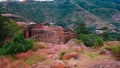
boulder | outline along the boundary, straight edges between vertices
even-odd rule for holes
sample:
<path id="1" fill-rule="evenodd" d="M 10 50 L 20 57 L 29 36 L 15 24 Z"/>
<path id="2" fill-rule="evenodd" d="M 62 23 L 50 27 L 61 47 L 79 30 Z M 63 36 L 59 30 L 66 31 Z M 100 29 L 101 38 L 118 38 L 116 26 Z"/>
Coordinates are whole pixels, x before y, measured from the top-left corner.
<path id="1" fill-rule="evenodd" d="M 85 51 L 90 49 L 84 45 L 82 45 L 80 46 L 82 51 Z"/>
<path id="2" fill-rule="evenodd" d="M 54 60 L 50 67 L 51 68 L 68 68 L 67 64 L 65 62 L 58 60 L 55 61 Z"/>
<path id="3" fill-rule="evenodd" d="M 81 47 L 79 46 L 74 46 L 70 48 L 72 49 L 76 52 L 80 52 L 81 51 Z M 69 48 L 68 49 L 69 51 Z"/>
<path id="4" fill-rule="evenodd" d="M 119 42 L 117 41 L 111 41 L 106 44 L 108 46 L 113 46 L 119 44 Z"/>
<path id="5" fill-rule="evenodd" d="M 72 39 L 70 40 L 66 43 L 66 46 L 80 46 L 81 42 L 76 42 L 80 40 L 75 39 Z"/>
<path id="6" fill-rule="evenodd" d="M 69 60 L 69 59 L 78 57 L 78 53 L 74 52 L 73 52 L 71 53 L 70 53 L 63 55 L 63 60 Z"/>
<path id="7" fill-rule="evenodd" d="M 72 39 L 68 41 L 65 45 L 73 49 L 77 52 L 80 52 L 81 50 L 81 45 L 83 45 L 83 43 L 82 42 L 78 42 L 76 41 L 80 41 L 76 39 Z"/>
<path id="8" fill-rule="evenodd" d="M 112 53 L 108 50 L 104 49 L 102 49 L 99 54 L 108 55 L 110 55 Z"/>

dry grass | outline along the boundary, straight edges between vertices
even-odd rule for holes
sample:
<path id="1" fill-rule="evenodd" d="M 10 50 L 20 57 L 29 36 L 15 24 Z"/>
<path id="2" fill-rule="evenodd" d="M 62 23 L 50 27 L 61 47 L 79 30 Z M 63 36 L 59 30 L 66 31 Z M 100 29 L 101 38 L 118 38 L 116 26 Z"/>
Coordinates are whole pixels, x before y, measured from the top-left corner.
<path id="1" fill-rule="evenodd" d="M 37 54 L 33 54 L 33 55 L 25 60 L 25 64 L 26 63 L 29 65 L 35 64 L 35 63 L 44 61 L 46 58 L 44 56 Z"/>
<path id="2" fill-rule="evenodd" d="M 99 54 L 100 53 L 95 52 L 83 52 L 81 53 L 91 58 L 92 59 L 99 59 L 103 57 Z"/>
<path id="3" fill-rule="evenodd" d="M 34 45 L 31 50 L 33 51 L 37 51 L 39 49 L 43 49 L 47 46 L 43 43 L 39 42 L 35 42 Z"/>
<path id="4" fill-rule="evenodd" d="M 28 51 L 24 53 L 25 52 L 17 54 L 14 56 L 16 59 L 24 60 L 30 57 L 33 53 L 33 52 L 29 50 L 30 51 Z"/>

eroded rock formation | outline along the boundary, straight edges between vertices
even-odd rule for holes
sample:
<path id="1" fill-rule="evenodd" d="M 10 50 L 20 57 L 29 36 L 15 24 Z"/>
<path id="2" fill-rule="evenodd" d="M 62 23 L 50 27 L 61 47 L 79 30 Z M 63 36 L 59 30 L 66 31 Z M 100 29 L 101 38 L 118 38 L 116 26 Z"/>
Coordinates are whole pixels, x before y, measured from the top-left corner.
<path id="1" fill-rule="evenodd" d="M 74 32 L 69 30 L 70 31 L 64 31 L 66 30 L 59 26 L 46 26 L 42 24 L 36 24 L 34 25 L 30 25 L 28 29 L 27 27 L 25 30 L 25 37 L 28 38 L 36 39 L 43 42 L 51 43 L 58 44 L 62 44 L 68 42 L 70 39 L 75 37 L 75 33 Z"/>

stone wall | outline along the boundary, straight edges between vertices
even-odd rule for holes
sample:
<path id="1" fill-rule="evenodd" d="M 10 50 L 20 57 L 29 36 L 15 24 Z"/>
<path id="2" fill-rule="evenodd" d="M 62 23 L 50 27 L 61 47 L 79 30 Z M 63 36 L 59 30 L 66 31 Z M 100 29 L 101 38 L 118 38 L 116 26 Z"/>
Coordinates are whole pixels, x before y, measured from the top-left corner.
<path id="1" fill-rule="evenodd" d="M 74 32 L 70 31 L 65 31 L 62 27 L 56 26 L 51 26 L 37 25 L 33 25 L 35 26 L 30 29 L 26 29 L 25 32 L 25 37 L 27 38 L 36 39 L 40 41 L 50 43 L 59 44 L 63 44 L 70 40 L 71 38 L 75 37 L 75 36 Z"/>

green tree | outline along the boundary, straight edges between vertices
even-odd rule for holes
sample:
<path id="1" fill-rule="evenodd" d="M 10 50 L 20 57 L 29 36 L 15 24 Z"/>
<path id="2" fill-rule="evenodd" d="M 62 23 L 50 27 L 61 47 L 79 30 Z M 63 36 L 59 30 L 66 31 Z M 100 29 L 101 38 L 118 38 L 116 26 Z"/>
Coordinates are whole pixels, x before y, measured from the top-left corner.
<path id="1" fill-rule="evenodd" d="M 21 30 L 21 28 L 12 20 L 7 19 L 9 18 L 3 17 L 0 15 L 0 46 L 4 44 L 2 43 L 4 43 L 6 39 L 13 37 L 14 33 L 15 35 L 17 31 Z"/>
<path id="2" fill-rule="evenodd" d="M 109 33 L 107 32 L 105 32 L 101 34 L 101 36 L 103 39 L 104 40 L 109 40 Z"/>
<path id="3" fill-rule="evenodd" d="M 24 52 L 25 52 L 31 48 L 32 48 L 33 44 L 33 41 L 31 40 L 26 40 L 24 37 L 22 32 L 20 30 L 13 38 L 13 39 L 8 42 L 8 43 L 3 46 L 2 47 L 0 50 L 0 55 L 10 55 L 8 54 L 13 55 L 17 53 Z"/>
<path id="4" fill-rule="evenodd" d="M 90 33 L 88 29 L 86 28 L 86 24 L 84 23 L 77 23 L 75 30 L 79 36 L 79 34 L 89 34 Z"/>
<path id="5" fill-rule="evenodd" d="M 108 30 L 108 27 L 107 26 L 103 26 L 102 29 L 103 30 Z"/>
<path id="6" fill-rule="evenodd" d="M 119 41 L 120 43 L 120 35 L 118 36 L 117 37 L 117 41 Z"/>
<path id="7" fill-rule="evenodd" d="M 79 34 L 78 39 L 81 40 L 82 40 L 82 41 L 85 45 L 89 47 L 96 46 L 102 46 L 103 45 L 103 41 L 102 38 L 94 35 L 86 34 Z"/>

